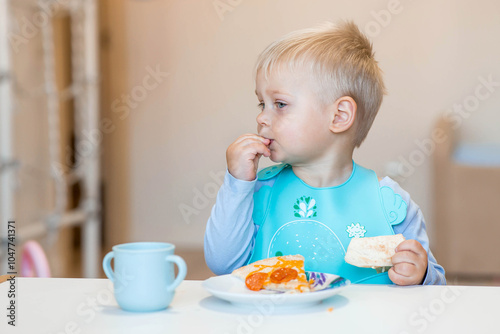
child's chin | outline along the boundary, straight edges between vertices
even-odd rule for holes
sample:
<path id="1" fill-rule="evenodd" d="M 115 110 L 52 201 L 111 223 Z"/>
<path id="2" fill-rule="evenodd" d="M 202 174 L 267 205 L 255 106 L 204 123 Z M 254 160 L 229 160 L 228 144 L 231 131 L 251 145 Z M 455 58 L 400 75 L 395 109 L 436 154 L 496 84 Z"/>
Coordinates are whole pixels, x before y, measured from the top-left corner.
<path id="1" fill-rule="evenodd" d="M 271 153 L 271 156 L 268 158 L 272 161 L 276 163 L 281 163 L 283 159 L 283 157 L 280 157 L 275 154 Z"/>

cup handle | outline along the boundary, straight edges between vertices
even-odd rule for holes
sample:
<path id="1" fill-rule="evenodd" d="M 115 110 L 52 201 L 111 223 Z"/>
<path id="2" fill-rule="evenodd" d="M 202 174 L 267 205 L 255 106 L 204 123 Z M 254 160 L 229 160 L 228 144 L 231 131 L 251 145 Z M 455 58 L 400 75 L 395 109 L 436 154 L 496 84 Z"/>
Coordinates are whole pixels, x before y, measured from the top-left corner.
<path id="1" fill-rule="evenodd" d="M 165 259 L 165 261 L 170 262 L 174 262 L 177 266 L 179 270 L 178 274 L 173 283 L 169 286 L 167 286 L 167 290 L 169 291 L 173 291 L 184 279 L 187 273 L 187 267 L 185 262 L 180 256 L 174 255 L 168 255 Z"/>
<path id="2" fill-rule="evenodd" d="M 111 267 L 111 261 L 114 257 L 114 252 L 112 251 L 108 253 L 107 253 L 103 260 L 103 264 L 102 262 L 104 272 L 109 279 L 114 283 L 115 279 L 115 277 L 113 271 Z"/>

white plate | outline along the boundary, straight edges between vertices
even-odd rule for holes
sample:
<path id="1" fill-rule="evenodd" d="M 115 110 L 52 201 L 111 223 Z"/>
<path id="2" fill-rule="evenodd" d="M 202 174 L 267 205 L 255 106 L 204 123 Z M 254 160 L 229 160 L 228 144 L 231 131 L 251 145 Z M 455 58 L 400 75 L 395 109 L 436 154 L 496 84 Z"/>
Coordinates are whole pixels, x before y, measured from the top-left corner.
<path id="1" fill-rule="evenodd" d="M 257 292 L 249 290 L 245 285 L 243 281 L 231 275 L 221 275 L 223 276 L 211 277 L 203 282 L 202 286 L 215 297 L 225 300 L 239 306 L 244 306 L 249 307 L 272 303 L 274 306 L 282 308 L 287 307 L 305 306 L 319 303 L 323 300 L 328 298 L 342 291 L 345 287 L 349 285 L 349 281 L 345 281 L 341 284 L 332 288 L 328 288 L 323 290 L 306 293 L 283 293 L 265 290 Z"/>

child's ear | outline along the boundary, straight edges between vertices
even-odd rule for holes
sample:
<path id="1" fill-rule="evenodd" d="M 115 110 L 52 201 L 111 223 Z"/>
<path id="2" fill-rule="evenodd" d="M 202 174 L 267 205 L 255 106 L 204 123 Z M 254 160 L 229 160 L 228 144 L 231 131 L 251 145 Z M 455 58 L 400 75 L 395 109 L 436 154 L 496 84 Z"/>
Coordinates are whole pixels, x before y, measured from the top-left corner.
<path id="1" fill-rule="evenodd" d="M 332 116 L 333 117 L 330 126 L 330 130 L 335 133 L 339 133 L 347 131 L 353 125 L 355 118 L 357 110 L 357 105 L 353 98 L 349 96 L 343 96 L 335 101 L 333 105 Z"/>

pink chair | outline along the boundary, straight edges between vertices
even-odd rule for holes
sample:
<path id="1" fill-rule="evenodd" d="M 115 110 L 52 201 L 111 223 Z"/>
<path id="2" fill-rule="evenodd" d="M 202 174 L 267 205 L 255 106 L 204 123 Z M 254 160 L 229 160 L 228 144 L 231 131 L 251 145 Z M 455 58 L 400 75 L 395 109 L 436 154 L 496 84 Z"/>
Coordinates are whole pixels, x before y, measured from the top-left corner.
<path id="1" fill-rule="evenodd" d="M 32 240 L 26 242 L 23 246 L 22 250 L 22 254 L 20 276 L 23 277 L 51 277 L 50 270 L 48 261 L 44 251 L 38 242 Z"/>

